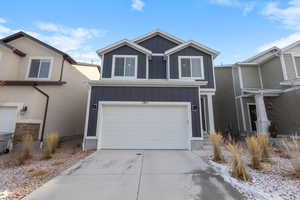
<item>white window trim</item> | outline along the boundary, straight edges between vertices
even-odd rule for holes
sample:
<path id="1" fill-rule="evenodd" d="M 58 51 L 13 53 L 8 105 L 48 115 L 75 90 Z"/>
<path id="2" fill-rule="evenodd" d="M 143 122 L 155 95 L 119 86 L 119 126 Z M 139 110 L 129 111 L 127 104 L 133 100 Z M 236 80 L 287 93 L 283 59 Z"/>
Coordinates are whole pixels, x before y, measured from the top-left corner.
<path id="1" fill-rule="evenodd" d="M 178 56 L 178 65 L 179 77 L 180 79 L 193 80 L 204 80 L 204 69 L 203 56 Z M 182 58 L 186 58 L 190 59 L 195 58 L 199 58 L 200 60 L 201 66 L 202 76 L 200 77 L 193 77 L 192 74 L 192 68 L 191 71 L 191 77 L 182 77 L 181 72 L 181 59 L 184 59 Z"/>
<path id="2" fill-rule="evenodd" d="M 291 52 L 292 58 L 293 62 L 292 60 L 295 72 L 296 78 L 300 78 L 300 75 L 299 74 L 300 72 L 299 72 L 298 72 L 295 59 L 296 57 L 300 57 L 300 55 L 292 54 Z"/>
<path id="3" fill-rule="evenodd" d="M 27 69 L 26 78 L 24 79 L 29 80 L 50 80 L 52 72 L 53 64 L 53 57 L 29 57 L 29 61 Z M 33 59 L 38 59 L 43 60 L 47 59 L 50 60 L 49 73 L 47 78 L 38 78 L 40 77 L 35 78 L 29 77 L 30 67 L 31 67 L 31 63 Z M 40 71 L 40 68 L 39 69 Z"/>
<path id="4" fill-rule="evenodd" d="M 111 78 L 115 79 L 128 80 L 137 79 L 137 72 L 138 60 L 138 56 L 136 55 L 113 55 L 112 68 L 111 74 Z M 134 58 L 135 60 L 135 75 L 131 77 L 121 76 L 115 76 L 115 59 L 117 58 Z M 124 63 L 125 65 L 125 60 Z"/>

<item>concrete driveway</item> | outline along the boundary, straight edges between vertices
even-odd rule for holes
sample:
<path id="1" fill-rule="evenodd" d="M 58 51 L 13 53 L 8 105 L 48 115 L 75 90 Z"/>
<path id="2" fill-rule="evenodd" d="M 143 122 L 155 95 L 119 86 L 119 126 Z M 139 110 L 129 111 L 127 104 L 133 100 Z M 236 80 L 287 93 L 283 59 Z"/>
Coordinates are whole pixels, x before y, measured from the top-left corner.
<path id="1" fill-rule="evenodd" d="M 225 182 L 220 176 L 216 175 L 212 169 L 195 153 L 188 151 L 164 150 L 102 150 L 95 153 L 89 157 L 61 175 L 53 179 L 40 188 L 35 191 L 25 199 L 34 200 L 63 200 L 68 199 L 77 200 L 88 199 L 111 200 L 224 200 L 241 199 L 241 194 L 229 184 Z"/>

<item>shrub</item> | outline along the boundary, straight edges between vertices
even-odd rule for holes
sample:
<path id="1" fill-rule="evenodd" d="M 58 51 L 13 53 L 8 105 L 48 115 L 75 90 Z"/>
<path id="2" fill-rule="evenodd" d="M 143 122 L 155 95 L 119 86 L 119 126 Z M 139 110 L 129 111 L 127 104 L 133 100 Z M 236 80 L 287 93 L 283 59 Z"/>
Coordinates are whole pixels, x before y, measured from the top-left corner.
<path id="1" fill-rule="evenodd" d="M 283 145 L 285 148 L 290 158 L 291 158 L 290 161 L 293 167 L 294 173 L 296 178 L 300 178 L 300 145 L 298 140 L 294 137 L 293 137 L 291 141 L 283 141 Z"/>
<path id="2" fill-rule="evenodd" d="M 262 161 L 265 162 L 270 162 L 270 158 L 269 145 L 269 138 L 267 134 L 259 134 L 257 138 L 261 149 L 262 151 Z"/>
<path id="3" fill-rule="evenodd" d="M 233 143 L 229 143 L 227 146 L 227 148 L 231 153 L 232 154 L 231 165 L 232 167 L 231 176 L 237 179 L 244 181 L 251 181 L 252 179 L 250 175 L 247 171 L 245 166 L 241 158 L 242 152 L 243 152 L 242 148 L 238 145 Z"/>
<path id="4" fill-rule="evenodd" d="M 45 139 L 46 145 L 49 150 L 51 154 L 55 153 L 56 150 L 58 146 L 59 142 L 59 134 L 57 133 L 52 133 L 48 135 L 47 135 Z"/>
<path id="5" fill-rule="evenodd" d="M 47 160 L 51 159 L 52 158 L 50 150 L 47 146 L 47 144 L 46 144 L 43 149 L 42 152 L 42 159 Z"/>
<path id="6" fill-rule="evenodd" d="M 221 134 L 215 132 L 211 132 L 213 133 L 210 133 L 209 138 L 211 141 L 213 145 L 213 161 L 218 162 L 220 163 L 225 161 L 224 157 L 221 151 L 221 146 L 223 142 L 223 138 Z"/>
<path id="7" fill-rule="evenodd" d="M 251 156 L 251 162 L 250 166 L 254 169 L 260 169 L 262 168 L 261 165 L 262 149 L 260 145 L 257 137 L 255 136 L 251 136 L 246 138 L 246 144 L 248 149 Z"/>

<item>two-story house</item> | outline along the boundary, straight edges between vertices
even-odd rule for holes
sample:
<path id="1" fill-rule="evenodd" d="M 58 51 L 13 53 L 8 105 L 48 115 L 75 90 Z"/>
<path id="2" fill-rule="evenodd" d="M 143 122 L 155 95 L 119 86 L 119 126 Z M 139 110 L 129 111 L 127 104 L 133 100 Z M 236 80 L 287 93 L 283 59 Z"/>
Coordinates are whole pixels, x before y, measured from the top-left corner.
<path id="1" fill-rule="evenodd" d="M 217 116 L 216 123 L 219 130 L 224 131 L 229 127 L 240 132 L 267 132 L 271 121 L 277 124 L 280 134 L 294 134 L 300 130 L 300 92 L 299 88 L 300 84 L 300 40 L 286 47 L 281 49 L 274 47 L 260 53 L 242 62 L 237 63 L 233 65 L 217 67 L 215 67 L 217 92 L 214 101 L 216 106 L 215 113 Z M 219 104 L 223 102 L 222 106 Z"/>
<path id="2" fill-rule="evenodd" d="M 83 64 L 78 63 L 67 54 L 27 34 L 23 32 L 19 32 L 0 40 L 0 134 L 14 133 L 14 141 L 19 141 L 24 134 L 32 134 L 35 139 L 43 140 L 43 136 L 52 132 L 57 132 L 62 136 L 83 135 L 84 130 L 85 110 L 88 92 L 88 86 L 87 82 L 92 79 L 99 79 L 100 73 L 97 65 Z"/>
<path id="3" fill-rule="evenodd" d="M 212 98 L 215 92 L 215 80 L 213 66 L 213 61 L 219 53 L 214 50 L 194 41 L 185 41 L 162 31 L 157 30 L 132 40 L 122 40 L 97 51 L 102 61 L 102 68 L 101 79 L 97 81 L 90 81 L 90 91 L 87 109 L 85 136 L 83 144 L 83 149 L 188 149 L 199 148 L 199 144 L 205 133 L 214 130 L 214 122 Z"/>

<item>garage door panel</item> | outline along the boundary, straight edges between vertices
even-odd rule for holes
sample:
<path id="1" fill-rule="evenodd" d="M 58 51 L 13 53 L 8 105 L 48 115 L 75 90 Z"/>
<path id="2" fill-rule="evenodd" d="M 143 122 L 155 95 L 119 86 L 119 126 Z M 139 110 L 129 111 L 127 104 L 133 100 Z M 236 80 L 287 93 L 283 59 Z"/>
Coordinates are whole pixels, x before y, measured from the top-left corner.
<path id="1" fill-rule="evenodd" d="M 100 140 L 101 148 L 112 148 L 133 149 L 137 148 L 142 149 L 184 149 L 188 148 L 188 117 L 187 106 L 179 106 L 135 105 L 104 105 L 102 107 L 102 125 L 99 129 L 101 133 Z"/>

